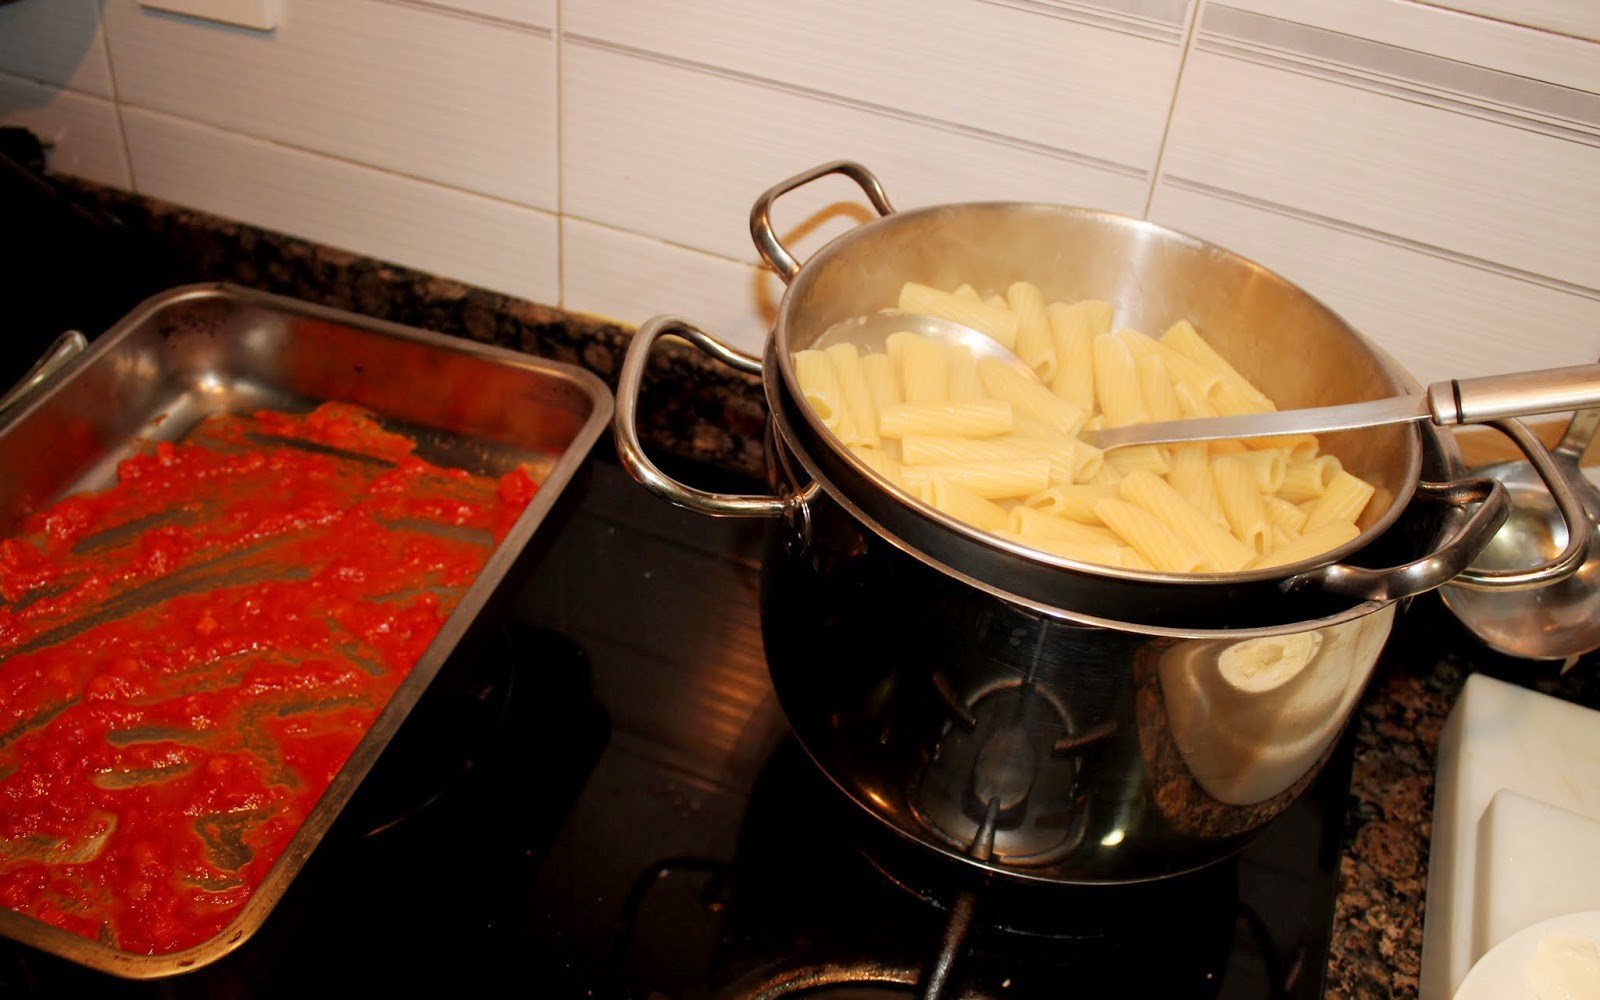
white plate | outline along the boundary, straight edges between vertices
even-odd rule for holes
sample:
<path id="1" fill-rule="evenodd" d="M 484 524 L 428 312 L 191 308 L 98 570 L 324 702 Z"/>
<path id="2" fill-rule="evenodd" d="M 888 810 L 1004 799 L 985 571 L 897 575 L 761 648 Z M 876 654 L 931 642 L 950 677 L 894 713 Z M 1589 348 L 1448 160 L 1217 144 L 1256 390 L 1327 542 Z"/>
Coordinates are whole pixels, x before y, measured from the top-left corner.
<path id="1" fill-rule="evenodd" d="M 1529 970 L 1540 942 L 1550 935 L 1571 935 L 1588 938 L 1600 946 L 1600 911 L 1585 911 L 1548 919 L 1516 933 L 1487 952 L 1473 967 L 1454 996 L 1454 1000 L 1540 1000 L 1529 977 Z M 1543 1000 L 1558 1000 L 1555 996 Z"/>

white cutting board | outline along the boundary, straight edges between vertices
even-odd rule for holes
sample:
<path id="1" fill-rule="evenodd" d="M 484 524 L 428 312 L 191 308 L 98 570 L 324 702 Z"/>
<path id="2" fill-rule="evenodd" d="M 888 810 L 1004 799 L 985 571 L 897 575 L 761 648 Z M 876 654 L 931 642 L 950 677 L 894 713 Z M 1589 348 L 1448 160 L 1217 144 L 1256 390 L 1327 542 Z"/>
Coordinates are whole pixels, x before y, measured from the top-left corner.
<path id="1" fill-rule="evenodd" d="M 1441 733 L 1425 913 L 1419 1000 L 1450 1000 L 1476 960 L 1505 938 L 1538 921 L 1574 911 L 1600 908 L 1600 713 L 1481 675 L 1470 676 Z"/>

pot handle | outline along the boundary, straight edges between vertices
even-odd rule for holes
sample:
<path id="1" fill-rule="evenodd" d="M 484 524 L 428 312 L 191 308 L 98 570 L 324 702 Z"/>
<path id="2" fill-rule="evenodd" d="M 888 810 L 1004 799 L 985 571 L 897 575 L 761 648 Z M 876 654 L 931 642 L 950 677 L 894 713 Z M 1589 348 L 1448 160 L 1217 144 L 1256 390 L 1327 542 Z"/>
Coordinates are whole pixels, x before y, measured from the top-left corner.
<path id="1" fill-rule="evenodd" d="M 782 517 L 804 504 L 811 491 L 787 497 L 711 493 L 685 485 L 663 472 L 645 454 L 638 432 L 638 400 L 650 354 L 656 341 L 667 334 L 682 337 L 731 367 L 752 374 L 761 374 L 762 360 L 724 344 L 680 317 L 658 315 L 640 326 L 628 348 L 619 377 L 613 425 L 619 459 L 630 474 L 650 492 L 671 503 L 699 513 L 723 517 Z"/>
<path id="2" fill-rule="evenodd" d="M 801 186 L 833 173 L 844 174 L 860 186 L 881 216 L 887 216 L 894 211 L 880 182 L 867 168 L 857 162 L 840 160 L 818 166 L 774 185 L 758 198 L 752 208 L 750 218 L 750 231 L 758 251 L 786 284 L 791 282 L 800 269 L 800 264 L 782 243 L 776 233 L 771 218 L 771 208 L 777 198 Z"/>
<path id="3" fill-rule="evenodd" d="M 73 359 L 86 351 L 88 346 L 87 338 L 79 331 L 69 330 L 59 336 L 41 357 L 17 383 L 0 398 L 0 414 L 24 400 L 38 387 Z"/>
<path id="4" fill-rule="evenodd" d="M 1283 583 L 1286 590 L 1314 586 L 1330 593 L 1370 600 L 1393 601 L 1450 584 L 1478 590 L 1517 590 L 1538 588 L 1567 578 L 1581 566 L 1588 552 L 1588 520 L 1581 504 L 1542 443 L 1520 420 L 1509 418 L 1485 422 L 1512 438 L 1545 480 L 1569 528 L 1569 541 L 1563 552 L 1544 564 L 1526 569 L 1502 570 L 1472 570 L 1468 568 L 1509 517 L 1510 503 L 1508 492 L 1496 479 L 1475 478 L 1449 483 L 1418 483 L 1419 498 L 1459 506 L 1480 504 L 1457 533 L 1435 552 L 1400 566 L 1375 570 L 1334 563 L 1290 578 Z"/>

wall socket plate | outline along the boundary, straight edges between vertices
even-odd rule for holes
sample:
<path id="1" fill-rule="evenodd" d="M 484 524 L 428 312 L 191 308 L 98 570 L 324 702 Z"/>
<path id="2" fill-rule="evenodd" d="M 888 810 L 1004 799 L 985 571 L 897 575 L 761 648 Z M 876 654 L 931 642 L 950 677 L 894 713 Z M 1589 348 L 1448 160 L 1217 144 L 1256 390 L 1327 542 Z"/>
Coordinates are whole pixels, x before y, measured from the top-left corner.
<path id="1" fill-rule="evenodd" d="M 270 31 L 277 27 L 280 16 L 280 0 L 139 0 L 141 7 L 171 12 L 262 31 Z"/>

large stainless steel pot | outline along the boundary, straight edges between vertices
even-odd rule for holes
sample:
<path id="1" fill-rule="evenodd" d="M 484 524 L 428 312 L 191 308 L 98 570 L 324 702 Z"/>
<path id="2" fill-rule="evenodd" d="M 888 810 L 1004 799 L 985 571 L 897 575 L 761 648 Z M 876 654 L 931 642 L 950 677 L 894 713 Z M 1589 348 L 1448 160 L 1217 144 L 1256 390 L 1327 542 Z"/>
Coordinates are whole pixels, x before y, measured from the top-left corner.
<path id="1" fill-rule="evenodd" d="M 1151 330 L 1188 317 L 1246 375 L 1284 405 L 1331 405 L 1415 391 L 1415 383 L 1333 313 L 1290 283 L 1224 250 L 1139 220 L 1061 206 L 989 203 L 943 206 L 895 214 L 873 176 L 857 164 L 836 162 L 783 182 L 760 198 L 751 216 L 756 245 L 789 284 L 764 362 L 727 347 L 683 320 L 663 316 L 641 327 L 623 367 L 615 426 L 623 462 L 646 487 L 674 503 L 712 515 L 778 518 L 763 570 L 763 616 L 768 662 L 780 701 L 801 743 L 845 793 L 904 836 L 991 871 L 1036 881 L 1113 882 L 1161 877 L 1217 860 L 1278 812 L 1311 780 L 1347 720 L 1393 624 L 1397 601 L 1459 576 L 1507 516 L 1504 490 L 1492 480 L 1422 481 L 1452 475 L 1451 446 L 1429 429 L 1394 427 L 1327 436 L 1325 447 L 1382 491 L 1355 541 L 1317 560 L 1273 570 L 1186 576 L 1088 566 L 1022 549 L 956 522 L 875 478 L 802 405 L 790 359 L 836 322 L 893 304 L 902 281 L 996 287 L 1024 278 L 1055 299 L 1102 297 L 1116 305 L 1119 322 Z M 770 497 L 710 494 L 676 483 L 653 465 L 639 446 L 635 409 L 647 353 L 665 334 L 680 334 L 733 366 L 763 375 L 770 412 Z M 834 171 L 856 179 L 884 217 L 839 237 L 801 267 L 772 233 L 769 206 L 787 190 Z M 1300 655 L 1311 652 L 1282 682 L 1257 689 L 1231 682 L 1219 665 L 1244 656 Z M 1581 549 L 1534 571 L 1484 581 L 1486 586 L 1526 586 L 1570 572 L 1582 561 Z M 1519 423 L 1497 424 L 1546 465 L 1549 457 Z"/>

